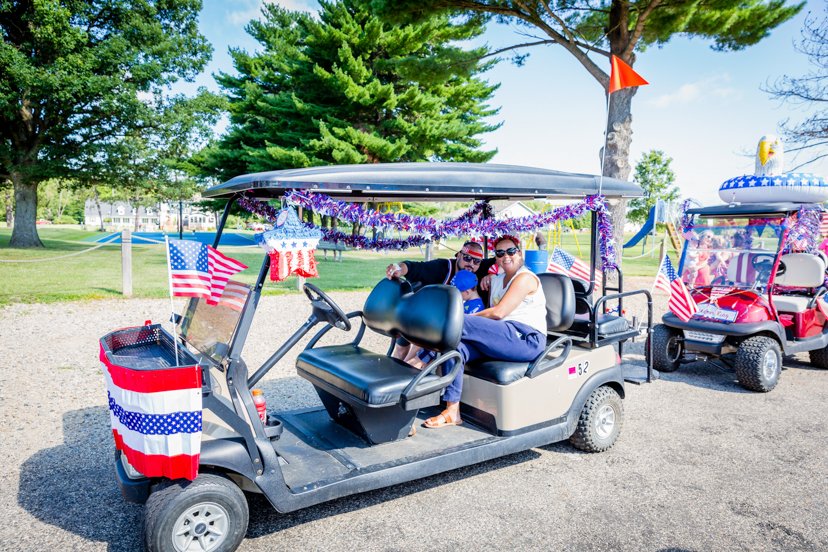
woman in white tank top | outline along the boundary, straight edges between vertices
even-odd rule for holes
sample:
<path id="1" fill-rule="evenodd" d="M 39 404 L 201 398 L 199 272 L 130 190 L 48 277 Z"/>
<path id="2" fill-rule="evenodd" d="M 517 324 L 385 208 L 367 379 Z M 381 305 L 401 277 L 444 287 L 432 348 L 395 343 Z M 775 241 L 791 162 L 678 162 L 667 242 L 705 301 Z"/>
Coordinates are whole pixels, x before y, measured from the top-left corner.
<path id="1" fill-rule="evenodd" d="M 482 358 L 512 361 L 532 361 L 541 355 L 546 345 L 546 301 L 539 278 L 523 266 L 523 259 L 518 239 L 507 235 L 496 239 L 494 243 L 497 267 L 503 271 L 491 283 L 490 307 L 473 315 L 464 314 L 464 324 L 461 342 L 457 349 L 463 358 L 464 364 Z M 443 397 L 448 407 L 438 416 L 426 420 L 425 427 L 434 428 L 460 424 L 459 402 L 462 390 L 463 370 L 445 390 Z M 422 362 L 413 364 L 419 369 L 431 360 L 430 353 L 422 352 L 419 358 Z M 442 366 L 443 374 L 448 374 L 453 366 L 452 360 Z"/>

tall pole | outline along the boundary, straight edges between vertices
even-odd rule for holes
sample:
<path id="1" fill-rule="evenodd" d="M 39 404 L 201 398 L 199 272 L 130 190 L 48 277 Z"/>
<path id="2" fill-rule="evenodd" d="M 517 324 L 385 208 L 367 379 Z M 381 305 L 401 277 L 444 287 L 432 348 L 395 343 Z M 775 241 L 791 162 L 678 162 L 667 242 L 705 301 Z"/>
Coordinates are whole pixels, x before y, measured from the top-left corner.
<path id="1" fill-rule="evenodd" d="M 599 189 L 598 194 L 600 195 L 602 193 L 603 175 L 605 159 L 607 143 L 608 135 L 608 126 L 610 105 L 611 91 L 607 95 L 607 104 L 605 126 L 604 128 L 605 140 L 602 150 L 601 165 L 600 170 Z"/>
<path id="2" fill-rule="evenodd" d="M 170 295 L 172 318 L 172 326 L 173 330 L 172 333 L 174 340 L 174 345 L 176 361 L 176 366 L 179 366 L 178 343 L 178 339 L 176 329 L 176 316 L 174 304 L 172 279 L 171 272 L 171 262 L 169 244 L 169 237 L 165 236 L 168 270 L 168 276 Z"/>
<path id="3" fill-rule="evenodd" d="M 182 201 L 180 198 L 179 203 L 179 239 L 183 239 L 183 210 Z"/>

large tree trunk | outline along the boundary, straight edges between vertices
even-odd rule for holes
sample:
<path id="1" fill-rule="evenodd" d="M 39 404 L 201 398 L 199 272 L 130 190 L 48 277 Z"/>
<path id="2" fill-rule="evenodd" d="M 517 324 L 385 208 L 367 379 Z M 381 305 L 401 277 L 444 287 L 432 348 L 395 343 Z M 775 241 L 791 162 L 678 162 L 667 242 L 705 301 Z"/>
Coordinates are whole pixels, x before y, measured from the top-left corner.
<path id="1" fill-rule="evenodd" d="M 11 198 L 11 194 L 9 190 L 6 190 L 5 195 L 5 201 L 6 219 L 7 227 L 12 227 L 13 223 L 13 210 Z"/>
<path id="2" fill-rule="evenodd" d="M 606 149 L 602 171 L 604 176 L 627 180 L 631 171 L 629 160 L 629 150 L 632 139 L 631 121 L 631 101 L 638 88 L 625 88 L 611 94 L 606 139 Z M 627 200 L 619 198 L 608 201 L 611 216 L 616 253 L 616 263 L 620 267 L 622 263 L 622 255 L 624 238 L 623 231 L 626 218 L 626 212 Z"/>
<path id="3" fill-rule="evenodd" d="M 101 232 L 105 231 L 103 218 L 102 215 L 102 211 L 97 186 L 93 186 L 94 198 L 97 209 L 99 216 L 99 220 L 100 224 Z"/>
<path id="4" fill-rule="evenodd" d="M 44 247 L 39 238 L 36 226 L 37 200 L 37 193 L 38 183 L 23 182 L 20 174 L 12 172 L 11 176 L 14 187 L 15 211 L 15 222 L 9 247 Z"/>

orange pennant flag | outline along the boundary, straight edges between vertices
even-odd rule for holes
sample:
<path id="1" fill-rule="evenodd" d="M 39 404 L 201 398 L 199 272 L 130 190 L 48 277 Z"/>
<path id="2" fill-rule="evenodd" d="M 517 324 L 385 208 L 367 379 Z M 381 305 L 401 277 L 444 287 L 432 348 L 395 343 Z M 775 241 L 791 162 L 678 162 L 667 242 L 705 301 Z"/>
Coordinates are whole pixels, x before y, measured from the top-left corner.
<path id="1" fill-rule="evenodd" d="M 616 91 L 625 88 L 650 84 L 639 75 L 633 71 L 631 67 L 614 55 L 611 55 L 611 73 L 609 91 L 610 94 Z"/>

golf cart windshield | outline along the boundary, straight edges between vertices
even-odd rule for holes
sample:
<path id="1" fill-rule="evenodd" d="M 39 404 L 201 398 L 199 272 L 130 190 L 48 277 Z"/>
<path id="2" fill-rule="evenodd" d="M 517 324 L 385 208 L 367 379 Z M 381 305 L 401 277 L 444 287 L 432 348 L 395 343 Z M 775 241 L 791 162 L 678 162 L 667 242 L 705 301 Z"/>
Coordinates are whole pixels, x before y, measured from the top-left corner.
<path id="1" fill-rule="evenodd" d="M 781 218 L 716 218 L 696 219 L 685 231 L 686 242 L 681 271 L 682 280 L 691 288 L 712 285 L 746 288 L 763 288 L 767 283 L 779 249 L 779 244 L 784 232 L 783 224 L 786 219 Z"/>
<path id="2" fill-rule="evenodd" d="M 181 335 L 187 343 L 215 362 L 220 362 L 227 353 L 238 324 L 243 309 L 251 290 L 251 286 L 230 280 L 227 284 L 219 302 L 214 305 L 208 305 L 206 299 L 200 298 L 191 298 L 181 324 Z"/>

